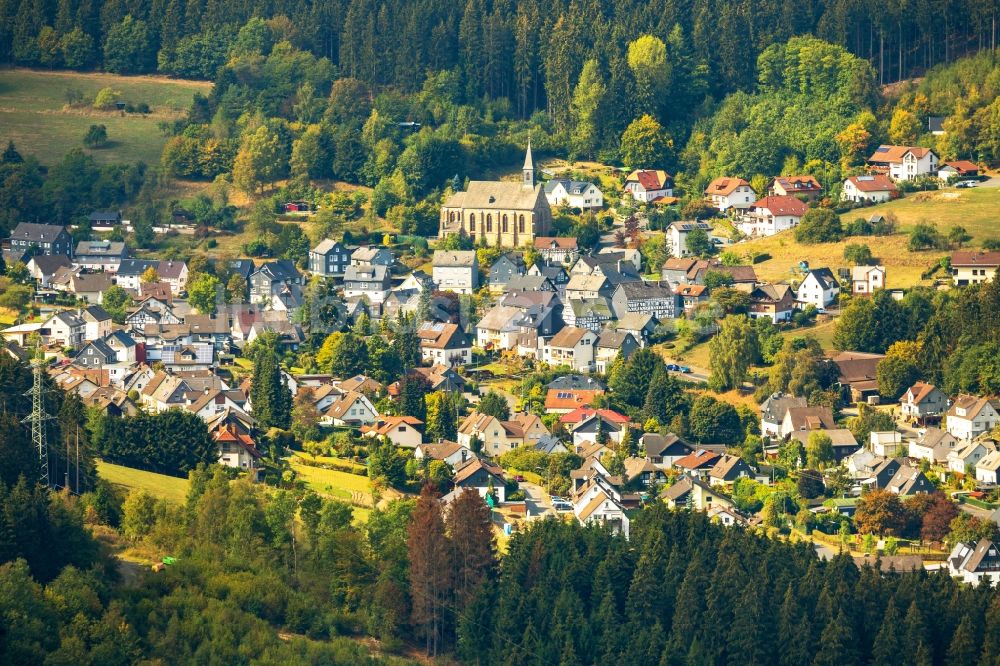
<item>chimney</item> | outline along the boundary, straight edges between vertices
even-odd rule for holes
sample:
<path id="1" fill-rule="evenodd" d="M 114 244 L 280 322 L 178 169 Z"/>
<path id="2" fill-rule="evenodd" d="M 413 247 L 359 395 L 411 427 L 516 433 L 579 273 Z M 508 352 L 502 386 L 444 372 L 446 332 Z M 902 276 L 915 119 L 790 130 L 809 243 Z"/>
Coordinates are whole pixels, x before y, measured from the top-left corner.
<path id="1" fill-rule="evenodd" d="M 617 270 L 620 274 L 621 272 L 622 266 L 622 262 L 620 258 L 617 262 Z"/>

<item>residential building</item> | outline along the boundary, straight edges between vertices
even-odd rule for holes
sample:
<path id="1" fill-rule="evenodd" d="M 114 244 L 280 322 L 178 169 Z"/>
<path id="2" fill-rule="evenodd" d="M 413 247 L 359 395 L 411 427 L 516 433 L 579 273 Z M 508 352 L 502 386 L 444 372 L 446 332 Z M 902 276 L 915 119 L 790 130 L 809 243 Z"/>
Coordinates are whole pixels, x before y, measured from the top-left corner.
<path id="1" fill-rule="evenodd" d="M 50 316 L 42 325 L 38 332 L 44 343 L 49 344 L 56 343 L 63 347 L 78 348 L 83 344 L 86 327 L 86 322 L 73 311 L 61 311 Z"/>
<path id="2" fill-rule="evenodd" d="M 728 508 L 734 508 L 734 502 L 726 495 L 695 477 L 688 475 L 682 475 L 675 483 L 660 494 L 660 499 L 667 503 L 668 507 L 675 509 L 689 508 L 699 511 L 710 511 L 720 506 Z"/>
<path id="3" fill-rule="evenodd" d="M 120 262 L 116 276 L 116 283 L 123 288 L 138 293 L 142 281 L 142 277 L 148 269 L 158 270 L 159 261 L 153 260 L 124 259 Z"/>
<path id="4" fill-rule="evenodd" d="M 830 269 L 825 267 L 810 270 L 800 284 L 796 293 L 796 301 L 803 307 L 812 305 L 819 309 L 825 308 L 836 301 L 840 292 L 840 284 L 836 277 Z"/>
<path id="5" fill-rule="evenodd" d="M 648 488 L 653 485 L 661 485 L 667 481 L 667 476 L 663 470 L 644 457 L 627 457 L 624 461 L 625 473 L 623 478 L 623 482 L 630 487 L 639 488 Z"/>
<path id="6" fill-rule="evenodd" d="M 36 255 L 28 260 L 26 266 L 32 278 L 37 281 L 40 287 L 45 288 L 49 287 L 52 279 L 60 269 L 70 269 L 72 263 L 68 256 L 64 255 Z"/>
<path id="7" fill-rule="evenodd" d="M 432 279 L 437 289 L 462 294 L 472 294 L 479 288 L 479 267 L 476 252 L 471 250 L 463 251 L 435 250 L 433 257 Z"/>
<path id="8" fill-rule="evenodd" d="M 389 416 L 382 420 L 377 421 L 373 424 L 362 426 L 361 431 L 362 436 L 370 438 L 383 438 L 397 446 L 414 449 L 421 444 L 422 434 L 419 426 L 423 425 L 423 421 L 411 416 Z"/>
<path id="9" fill-rule="evenodd" d="M 375 266 L 379 265 L 391 268 L 394 262 L 394 258 L 392 252 L 386 248 L 374 246 L 363 246 L 354 250 L 351 254 L 350 264 L 353 266 Z"/>
<path id="10" fill-rule="evenodd" d="M 709 302 L 710 298 L 710 293 L 708 289 L 705 285 L 696 285 L 680 283 L 674 286 L 674 290 L 683 311 L 684 316 L 693 317 L 702 305 Z"/>
<path id="11" fill-rule="evenodd" d="M 830 407 L 816 406 L 814 407 L 790 407 L 786 409 L 779 433 L 781 437 L 787 437 L 797 431 L 806 431 L 837 428 Z"/>
<path id="12" fill-rule="evenodd" d="M 969 442 L 982 434 L 990 431 L 1000 423 L 1000 400 L 965 394 L 960 394 L 954 401 L 946 413 L 946 430 L 962 442 Z"/>
<path id="13" fill-rule="evenodd" d="M 489 271 L 489 287 L 492 292 L 504 292 L 509 282 L 514 278 L 524 276 L 526 272 L 525 264 L 523 259 L 519 254 L 511 253 L 506 253 L 497 258 L 490 266 Z"/>
<path id="14" fill-rule="evenodd" d="M 686 456 L 678 459 L 674 461 L 673 466 L 684 474 L 702 479 L 706 478 L 711 469 L 715 467 L 716 464 L 721 457 L 721 454 L 705 449 L 699 449 Z"/>
<path id="15" fill-rule="evenodd" d="M 595 371 L 603 374 L 608 372 L 611 366 L 619 357 L 624 360 L 629 358 L 634 351 L 639 348 L 639 344 L 630 333 L 606 328 L 600 332 L 595 348 Z"/>
<path id="16" fill-rule="evenodd" d="M 995 450 L 986 454 L 975 466 L 975 478 L 978 483 L 994 486 L 998 484 L 1000 472 L 1000 451 Z"/>
<path id="17" fill-rule="evenodd" d="M 355 391 L 349 391 L 336 400 L 326 409 L 321 418 L 321 422 L 338 426 L 347 425 L 357 427 L 374 423 L 379 418 L 379 414 L 370 399 L 363 393 Z"/>
<path id="18" fill-rule="evenodd" d="M 602 330 L 613 318 L 613 313 L 608 299 L 601 297 L 596 298 L 574 298 L 567 301 L 562 313 L 564 323 L 569 327 L 588 328 L 596 333 Z"/>
<path id="19" fill-rule="evenodd" d="M 456 492 L 469 488 L 475 490 L 480 496 L 485 498 L 489 492 L 493 492 L 497 503 L 502 504 L 506 501 L 505 488 L 505 482 L 502 469 L 498 466 L 476 455 L 456 466 L 453 482 Z"/>
<path id="20" fill-rule="evenodd" d="M 963 179 L 973 179 L 978 178 L 980 171 L 980 167 L 976 163 L 966 160 L 959 160 L 940 163 L 937 176 L 941 180 L 947 183 L 953 181 Z"/>
<path id="21" fill-rule="evenodd" d="M 871 431 L 869 435 L 869 448 L 878 456 L 894 458 L 903 454 L 905 448 L 902 439 L 901 433 L 895 430 L 887 431 Z"/>
<path id="22" fill-rule="evenodd" d="M 471 343 L 460 326 L 456 324 L 435 322 L 426 322 L 421 325 L 417 332 L 423 361 L 447 366 L 466 365 L 471 362 Z"/>
<path id="23" fill-rule="evenodd" d="M 936 175 L 938 168 L 938 156 L 931 150 L 926 148 L 911 146 L 880 145 L 868 160 L 869 169 L 874 172 L 887 175 L 895 181 L 913 180 L 922 176 L 929 176 Z"/>
<path id="24" fill-rule="evenodd" d="M 302 276 L 291 260 L 282 259 L 267 262 L 260 265 L 249 277 L 250 303 L 270 304 L 273 310 L 276 301 L 280 301 L 285 293 L 298 292 L 301 296 Z"/>
<path id="25" fill-rule="evenodd" d="M 852 293 L 856 295 L 869 295 L 880 289 L 885 288 L 886 270 L 884 266 L 877 265 L 875 266 L 855 266 L 851 268 L 852 284 Z"/>
<path id="26" fill-rule="evenodd" d="M 344 299 L 355 299 L 366 298 L 371 304 L 380 304 L 384 302 L 391 289 L 391 277 L 388 266 L 380 265 L 356 265 L 352 264 L 346 268 L 343 276 L 344 294 Z"/>
<path id="27" fill-rule="evenodd" d="M 984 581 L 995 587 L 1000 580 L 1000 549 L 994 541 L 984 538 L 975 543 L 969 542 L 961 542 L 955 545 L 948 558 L 947 564 L 949 572 L 952 576 L 972 585 L 978 585 Z"/>
<path id="28" fill-rule="evenodd" d="M 721 177 L 712 181 L 704 191 L 706 199 L 722 212 L 734 208 L 740 210 L 749 208 L 757 198 L 755 192 L 747 181 L 741 178 Z"/>
<path id="29" fill-rule="evenodd" d="M 908 389 L 901 399 L 901 412 L 903 417 L 911 421 L 923 423 L 930 419 L 937 419 L 948 410 L 948 397 L 934 385 L 919 381 Z"/>
<path id="30" fill-rule="evenodd" d="M 771 194 L 779 196 L 792 196 L 806 199 L 813 201 L 819 198 L 823 188 L 815 177 L 810 175 L 802 175 L 798 176 L 784 176 L 773 179 L 769 190 Z"/>
<path id="31" fill-rule="evenodd" d="M 128 258 L 128 251 L 126 243 L 104 240 L 96 241 L 80 241 L 77 245 L 74 257 L 74 264 L 87 270 L 117 272 L 122 260 Z"/>
<path id="32" fill-rule="evenodd" d="M 342 277 L 351 261 L 351 252 L 340 242 L 327 238 L 309 251 L 309 271 L 314 274 L 333 278 Z"/>
<path id="33" fill-rule="evenodd" d="M 88 221 L 92 230 L 97 231 L 110 230 L 117 226 L 121 225 L 123 221 L 122 211 L 102 210 L 98 210 L 89 214 Z"/>
<path id="34" fill-rule="evenodd" d="M 560 264 L 572 264 L 577 260 L 579 253 L 577 239 L 574 237 L 553 237 L 541 236 L 535 238 L 533 244 L 536 251 L 548 262 Z"/>
<path id="35" fill-rule="evenodd" d="M 696 221 L 676 221 L 671 223 L 666 230 L 666 236 L 669 243 L 669 249 L 672 256 L 677 258 L 686 257 L 692 254 L 687 245 L 687 238 L 689 233 L 697 229 L 703 231 L 707 234 L 711 232 L 711 225 L 706 222 Z"/>
<path id="36" fill-rule="evenodd" d="M 640 449 L 645 452 L 645 457 L 655 465 L 668 469 L 672 467 L 676 461 L 689 455 L 694 452 L 694 448 L 684 440 L 671 432 L 664 435 L 656 433 L 645 433 L 639 439 Z"/>
<path id="37" fill-rule="evenodd" d="M 670 174 L 662 170 L 644 170 L 634 170 L 627 176 L 623 187 L 624 191 L 631 195 L 635 201 L 642 203 L 654 202 L 659 199 L 673 196 L 673 182 Z"/>
<path id="38" fill-rule="evenodd" d="M 777 437 L 782 436 L 782 426 L 787 411 L 791 408 L 807 408 L 807 399 L 803 397 L 797 397 L 778 392 L 772 394 L 761 403 L 761 436 L 766 437 Z"/>
<path id="39" fill-rule="evenodd" d="M 761 317 L 769 319 L 775 324 L 786 321 L 790 321 L 794 307 L 794 293 L 788 284 L 760 284 L 750 292 L 749 316 L 754 319 Z"/>
<path id="40" fill-rule="evenodd" d="M 497 181 L 470 181 L 466 191 L 453 193 L 441 207 L 439 237 L 444 238 L 451 234 L 467 234 L 475 244 L 483 242 L 490 246 L 514 248 L 533 243 L 536 237 L 546 236 L 551 225 L 551 209 L 542 187 L 535 183 L 535 171 L 529 142 L 526 154 L 520 183 Z"/>
<path id="41" fill-rule="evenodd" d="M 962 286 L 986 282 L 996 279 L 1000 265 L 1000 251 L 983 252 L 979 251 L 954 252 L 951 257 L 951 268 L 953 283 L 957 286 Z"/>
<path id="42" fill-rule="evenodd" d="M 615 327 L 618 331 L 630 333 L 638 343 L 640 347 L 645 347 L 651 337 L 659 324 L 659 320 L 653 315 L 649 313 L 635 312 L 628 312 L 619 317 Z"/>
<path id="43" fill-rule="evenodd" d="M 419 460 L 426 458 L 432 460 L 440 460 L 455 468 L 475 456 L 471 450 L 455 442 L 444 440 L 432 443 L 419 443 L 414 449 L 414 459 Z"/>
<path id="44" fill-rule="evenodd" d="M 253 421 L 244 414 L 231 411 L 227 408 L 209 420 L 209 430 L 219 447 L 219 464 L 236 469 L 253 472 L 257 469 L 262 456 L 257 448 L 252 434 L 253 428 Z"/>
<path id="45" fill-rule="evenodd" d="M 832 429 L 821 429 L 816 431 L 810 430 L 798 430 L 791 433 L 790 438 L 795 439 L 802 443 L 803 447 L 807 446 L 809 435 L 813 432 L 820 432 L 826 435 L 830 439 L 835 459 L 838 463 L 853 454 L 861 447 L 850 430 L 842 428 L 836 428 Z"/>
<path id="46" fill-rule="evenodd" d="M 626 282 L 620 283 L 614 291 L 611 298 L 611 307 L 618 319 L 629 313 L 639 313 L 652 315 L 658 320 L 662 321 L 676 317 L 677 298 L 667 282 Z"/>
<path id="47" fill-rule="evenodd" d="M 711 486 L 729 485 L 735 483 L 738 479 L 745 478 L 752 479 L 755 475 L 755 471 L 744 461 L 739 456 L 728 454 L 724 454 L 718 459 L 713 467 L 709 470 L 708 475 L 709 482 Z"/>
<path id="48" fill-rule="evenodd" d="M 603 192 L 593 183 L 585 181 L 577 181 L 566 179 L 554 179 L 547 182 L 544 187 L 545 195 L 550 206 L 563 206 L 574 209 L 591 210 L 603 208 Z"/>
<path id="49" fill-rule="evenodd" d="M 542 438 L 551 434 L 541 421 L 538 416 L 526 413 L 512 414 L 509 420 L 502 421 L 494 416 L 472 412 L 459 426 L 457 435 L 458 443 L 472 450 L 473 439 L 477 439 L 482 445 L 481 449 L 486 455 L 498 456 L 520 446 L 533 444 Z"/>
<path id="50" fill-rule="evenodd" d="M 844 351 L 834 356 L 829 360 L 837 366 L 838 372 L 838 382 L 842 387 L 846 387 L 850 390 L 851 402 L 868 402 L 877 404 L 880 399 L 877 377 L 877 365 L 886 355 L 851 351 Z"/>
<path id="51" fill-rule="evenodd" d="M 65 255 L 73 259 L 73 240 L 64 226 L 58 225 L 21 222 L 11 232 L 9 241 L 11 249 L 23 255 L 28 254 L 31 249 L 35 254 L 52 255 Z"/>
<path id="52" fill-rule="evenodd" d="M 908 441 L 908 455 L 912 458 L 926 460 L 933 464 L 946 464 L 948 456 L 958 444 L 958 440 L 947 431 L 932 427 L 926 429 L 917 439 Z"/>
<path id="53" fill-rule="evenodd" d="M 886 202 L 898 196 L 898 188 L 887 176 L 880 174 L 849 176 L 842 184 L 841 200 L 863 204 L 872 204 Z"/>
<path id="54" fill-rule="evenodd" d="M 564 326 L 545 346 L 543 352 L 543 361 L 553 366 L 566 365 L 577 371 L 586 372 L 593 372 L 595 355 L 594 348 L 598 336 L 593 330 L 574 326 Z"/>
<path id="55" fill-rule="evenodd" d="M 976 467 L 983 458 L 997 449 L 993 442 L 988 440 L 975 440 L 959 444 L 947 455 L 948 471 L 954 474 L 964 475 Z"/>
<path id="56" fill-rule="evenodd" d="M 188 269 L 185 262 L 177 261 L 159 261 L 156 268 L 159 280 L 169 284 L 172 294 L 178 295 L 186 291 L 188 275 Z"/>
<path id="57" fill-rule="evenodd" d="M 774 196 L 763 197 L 755 202 L 737 219 L 736 226 L 741 232 L 750 237 L 762 237 L 771 236 L 797 226 L 808 209 L 807 205 L 794 196 Z"/>

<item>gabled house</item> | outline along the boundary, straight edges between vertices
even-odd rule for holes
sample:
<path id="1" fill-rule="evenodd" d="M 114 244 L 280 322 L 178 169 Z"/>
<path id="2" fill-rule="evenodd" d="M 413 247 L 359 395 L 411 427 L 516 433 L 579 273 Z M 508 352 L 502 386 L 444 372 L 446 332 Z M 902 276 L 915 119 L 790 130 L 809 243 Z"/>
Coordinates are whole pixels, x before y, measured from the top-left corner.
<path id="1" fill-rule="evenodd" d="M 708 288 L 704 285 L 679 283 L 675 285 L 674 290 L 679 302 L 679 306 L 682 311 L 684 316 L 693 317 L 700 307 L 710 301 L 710 293 Z M 678 318 L 682 314 L 678 312 Z"/>
<path id="2" fill-rule="evenodd" d="M 919 438 L 908 442 L 908 453 L 911 458 L 927 460 L 933 464 L 947 464 L 948 454 L 958 446 L 958 440 L 952 435 L 946 431 L 938 428 L 927 428 Z"/>
<path id="3" fill-rule="evenodd" d="M 894 181 L 912 180 L 924 176 L 932 176 L 936 174 L 938 169 L 938 157 L 932 150 L 925 148 L 912 146 L 880 145 L 868 160 L 869 169 L 874 173 L 887 175 Z"/>
<path id="4" fill-rule="evenodd" d="M 160 280 L 170 285 L 171 290 L 174 295 L 179 295 L 186 290 L 188 275 L 188 269 L 185 262 L 177 261 L 159 261 L 156 269 Z"/>
<path id="5" fill-rule="evenodd" d="M 428 382 L 432 391 L 437 391 L 456 392 L 460 393 L 466 391 L 466 382 L 452 367 L 440 364 L 436 364 L 430 367 L 416 367 L 411 369 L 411 373 L 419 375 Z"/>
<path id="6" fill-rule="evenodd" d="M 687 475 L 682 475 L 675 483 L 660 494 L 660 499 L 666 503 L 672 509 L 690 508 L 699 511 L 709 511 L 719 506 L 734 508 L 734 503 L 729 497 L 697 478 Z"/>
<path id="7" fill-rule="evenodd" d="M 550 206 L 564 206 L 584 210 L 591 210 L 603 208 L 603 192 L 593 183 L 585 181 L 576 181 L 568 179 L 554 179 L 547 182 L 544 187 L 545 196 Z"/>
<path id="8" fill-rule="evenodd" d="M 797 198 L 792 196 L 768 196 L 754 202 L 744 214 L 738 219 L 736 226 L 741 232 L 750 237 L 762 237 L 771 236 L 797 226 L 809 207 Z"/>
<path id="9" fill-rule="evenodd" d="M 995 444 L 988 440 L 974 440 L 957 446 L 947 455 L 948 471 L 954 474 L 965 475 L 970 468 L 974 468 L 984 458 L 990 453 L 997 450 Z"/>
<path id="10" fill-rule="evenodd" d="M 980 167 L 976 163 L 966 160 L 958 160 L 940 163 L 938 170 L 937 177 L 941 180 L 947 183 L 955 180 L 973 178 L 977 178 L 980 173 Z"/>
<path id="11" fill-rule="evenodd" d="M 143 274 L 150 268 L 158 272 L 158 266 L 160 262 L 155 260 L 124 259 L 120 262 L 116 276 L 116 283 L 123 288 L 134 292 L 138 292 Z"/>
<path id="12" fill-rule="evenodd" d="M 301 274 L 291 260 L 282 259 L 267 262 L 260 265 L 249 277 L 250 303 L 271 303 L 280 298 L 281 294 L 287 290 L 296 287 L 300 290 L 303 283 Z"/>
<path id="13" fill-rule="evenodd" d="M 481 449 L 486 455 L 498 456 L 520 446 L 533 444 L 543 437 L 550 434 L 536 415 L 523 413 L 511 415 L 510 421 L 502 421 L 494 416 L 473 412 L 460 424 L 457 435 L 458 443 L 470 449 L 475 448 L 471 445 L 474 438 L 482 444 Z"/>
<path id="14" fill-rule="evenodd" d="M 628 313 L 641 313 L 650 314 L 662 321 L 676 317 L 677 297 L 667 282 L 643 282 L 624 282 L 618 285 L 611 297 L 611 304 L 616 317 L 620 318 Z"/>
<path id="15" fill-rule="evenodd" d="M 663 470 L 644 457 L 628 457 L 624 460 L 625 472 L 623 480 L 625 484 L 631 487 L 647 488 L 652 485 L 659 485 L 666 482 L 667 477 Z"/>
<path id="16" fill-rule="evenodd" d="M 567 301 L 562 312 L 564 322 L 568 327 L 585 328 L 598 332 L 613 319 L 613 313 L 608 299 L 603 297 L 591 298 L 574 298 Z"/>
<path id="17" fill-rule="evenodd" d="M 593 442 L 597 443 L 604 438 L 609 442 L 620 442 L 626 431 L 630 426 L 630 419 L 612 410 L 604 409 L 595 409 L 580 408 L 584 415 L 579 422 L 571 427 L 573 444 L 578 446 L 586 442 Z M 574 411 L 561 417 L 561 420 L 574 414 Z"/>
<path id="18" fill-rule="evenodd" d="M 975 478 L 978 483 L 995 486 L 1000 482 L 1000 451 L 995 450 L 986 454 L 975 466 Z"/>
<path id="19" fill-rule="evenodd" d="M 790 321 L 794 305 L 794 293 L 789 285 L 783 284 L 760 284 L 750 292 L 749 317 L 754 318 L 766 318 L 775 323 Z"/>
<path id="20" fill-rule="evenodd" d="M 349 299 L 366 298 L 370 303 L 379 304 L 384 301 L 391 288 L 391 276 L 388 266 L 367 264 L 357 265 L 353 264 L 345 269 L 344 276 L 344 298 Z"/>
<path id="21" fill-rule="evenodd" d="M 42 325 L 38 332 L 44 343 L 49 344 L 56 343 L 64 347 L 79 348 L 84 341 L 84 335 L 86 331 L 86 322 L 73 311 L 61 311 L 50 316 Z"/>
<path id="22" fill-rule="evenodd" d="M 73 259 L 73 240 L 64 226 L 58 225 L 21 222 L 11 232 L 9 241 L 11 249 L 24 255 L 31 251 L 36 254 L 51 255 L 65 255 Z"/>
<path id="23" fill-rule="evenodd" d="M 595 370 L 599 373 L 605 374 L 617 358 L 628 359 L 635 350 L 639 348 L 638 344 L 630 333 L 606 328 L 600 332 L 595 347 Z"/>
<path id="24" fill-rule="evenodd" d="M 566 286 L 565 292 L 567 300 L 606 297 L 611 297 L 614 290 L 614 287 L 606 277 L 602 275 L 580 274 L 571 274 L 570 279 Z"/>
<path id="25" fill-rule="evenodd" d="M 526 269 L 523 258 L 519 254 L 511 253 L 506 253 L 497 258 L 491 265 L 489 271 L 489 287 L 492 292 L 502 292 L 506 290 L 507 285 L 513 278 L 525 275 Z"/>
<path id="26" fill-rule="evenodd" d="M 326 238 L 309 251 L 309 269 L 311 273 L 331 278 L 342 277 L 351 260 L 351 252 L 342 243 Z"/>
<path id="27" fill-rule="evenodd" d="M 577 260 L 579 253 L 577 239 L 574 237 L 535 237 L 533 244 L 535 249 L 546 261 L 561 264 L 572 264 Z"/>
<path id="28" fill-rule="evenodd" d="M 927 494 L 935 492 L 936 488 L 933 484 L 923 473 L 919 468 L 906 465 L 901 465 L 884 488 L 897 495 L 906 496 L 921 494 Z"/>
<path id="29" fill-rule="evenodd" d="M 786 409 L 779 433 L 782 437 L 788 437 L 795 431 L 824 430 L 829 430 L 837 428 L 830 407 L 817 406 L 815 407 L 790 407 Z"/>
<path id="30" fill-rule="evenodd" d="M 174 313 L 171 304 L 167 302 L 154 297 L 147 297 L 137 303 L 126 312 L 125 323 L 128 327 L 142 330 L 146 325 L 153 324 L 165 325 L 182 323 L 181 318 Z"/>
<path id="31" fill-rule="evenodd" d="M 953 283 L 957 286 L 962 286 L 987 282 L 996 279 L 1000 265 L 1000 251 L 983 252 L 979 251 L 954 252 L 950 257 Z"/>
<path id="32" fill-rule="evenodd" d="M 236 469 L 253 472 L 257 469 L 262 456 L 258 449 L 254 438 L 255 430 L 255 424 L 252 418 L 243 411 L 226 408 L 206 421 L 209 431 L 219 447 L 219 464 Z"/>
<path id="33" fill-rule="evenodd" d="M 995 587 L 1000 580 L 1000 547 L 994 541 L 984 538 L 975 543 L 969 542 L 960 542 L 954 547 L 947 560 L 948 570 L 952 576 L 972 585 L 977 585 L 984 581 Z"/>
<path id="34" fill-rule="evenodd" d="M 817 432 L 821 432 L 830 438 L 835 460 L 839 462 L 855 453 L 861 446 L 857 441 L 852 432 L 848 429 L 838 428 L 832 429 L 821 429 Z M 790 437 L 797 440 L 802 443 L 803 447 L 807 446 L 809 435 L 814 431 L 806 430 L 799 430 L 791 433 Z"/>
<path id="35" fill-rule="evenodd" d="M 908 389 L 901 399 L 901 412 L 904 417 L 912 421 L 923 423 L 930 419 L 936 419 L 945 413 L 948 408 L 948 399 L 946 395 L 932 384 L 919 381 Z"/>
<path id="36" fill-rule="evenodd" d="M 723 454 L 715 463 L 708 473 L 709 482 L 711 486 L 715 486 L 731 484 L 741 478 L 747 478 L 752 479 L 755 475 L 755 471 L 744 461 L 739 456 L 728 454 Z"/>
<path id="37" fill-rule="evenodd" d="M 485 498 L 488 493 L 492 491 L 495 495 L 498 503 L 502 504 L 506 501 L 505 488 L 505 480 L 503 476 L 503 470 L 498 466 L 475 455 L 463 463 L 460 463 L 455 470 L 453 481 L 456 490 L 470 488 L 478 492 L 480 496 Z"/>
<path id="38" fill-rule="evenodd" d="M 527 269 L 525 276 L 529 278 L 533 277 L 542 278 L 548 282 L 551 291 L 563 291 L 569 280 L 569 274 L 564 265 L 556 263 L 552 263 L 542 258 Z M 507 288 L 508 293 L 516 289 L 523 290 L 524 278 L 516 278 L 508 283 Z"/>
<path id="39" fill-rule="evenodd" d="M 419 443 L 414 449 L 414 459 L 419 460 L 427 459 L 442 461 L 455 468 L 469 460 L 475 455 L 471 450 L 455 442 L 443 440 L 433 443 Z"/>
<path id="40" fill-rule="evenodd" d="M 37 281 L 42 288 L 49 288 L 52 279 L 60 268 L 70 269 L 72 263 L 68 256 L 64 255 L 46 255 L 41 254 L 33 256 L 27 263 L 26 266 L 32 278 Z"/>
<path id="41" fill-rule="evenodd" d="M 622 496 L 611 484 L 609 478 L 600 473 L 596 473 L 590 481 L 573 498 L 573 507 L 574 515 L 580 523 L 585 525 L 594 524 L 605 526 L 613 533 L 620 533 L 627 539 L 629 538 L 630 520 L 622 503 Z"/>
<path id="42" fill-rule="evenodd" d="M 422 360 L 433 364 L 452 365 L 468 365 L 471 361 L 471 350 L 472 346 L 461 327 L 456 324 L 435 323 L 423 323 L 417 331 L 421 352 Z"/>
<path id="43" fill-rule="evenodd" d="M 830 359 L 837 366 L 839 383 L 850 390 L 851 402 L 879 401 L 879 392 L 877 378 L 877 365 L 885 356 L 880 354 L 846 351 L 838 354 Z"/>
<path id="44" fill-rule="evenodd" d="M 321 418 L 321 423 L 343 426 L 347 425 L 357 427 L 374 423 L 379 417 L 379 413 L 366 395 L 356 391 L 350 391 L 333 402 L 326 410 Z"/>
<path id="45" fill-rule="evenodd" d="M 956 398 L 946 414 L 946 429 L 957 439 L 963 442 L 969 442 L 982 434 L 990 431 L 1000 423 L 1000 400 L 993 399 L 965 394 L 961 394 Z"/>
<path id="46" fill-rule="evenodd" d="M 361 435 L 370 438 L 384 438 L 397 446 L 414 449 L 422 442 L 422 434 L 419 427 L 423 425 L 423 421 L 411 416 L 389 416 L 370 425 L 361 426 Z"/>
<path id="47" fill-rule="evenodd" d="M 124 259 L 128 258 L 128 250 L 125 242 L 115 241 L 99 240 L 97 241 L 80 241 L 77 245 L 74 257 L 74 262 L 77 266 L 89 270 L 115 273 Z"/>
<path id="48" fill-rule="evenodd" d="M 771 194 L 782 196 L 789 196 L 805 198 L 811 201 L 816 200 L 822 192 L 822 187 L 815 177 L 810 175 L 802 175 L 798 176 L 784 176 L 773 179 L 770 189 Z"/>
<path id="49" fill-rule="evenodd" d="M 695 220 L 693 221 L 676 221 L 671 223 L 666 230 L 666 236 L 670 244 L 670 252 L 673 257 L 680 258 L 690 256 L 692 253 L 687 246 L 687 237 L 689 233 L 695 230 L 700 230 L 710 234 L 712 226 L 708 223 Z"/>
<path id="50" fill-rule="evenodd" d="M 392 252 L 387 248 L 372 246 L 365 246 L 355 249 L 351 255 L 350 262 L 352 266 L 384 266 L 389 269 L 394 264 L 394 258 Z"/>
<path id="51" fill-rule="evenodd" d="M 862 204 L 872 204 L 886 202 L 898 196 L 898 188 L 887 176 L 880 174 L 849 176 L 842 184 L 841 200 Z"/>
<path id="52" fill-rule="evenodd" d="M 851 268 L 852 286 L 852 293 L 856 295 L 869 295 L 880 289 L 885 288 L 886 271 L 885 266 L 855 266 Z"/>
<path id="53" fill-rule="evenodd" d="M 86 343 L 74 358 L 71 364 L 85 368 L 101 368 L 118 363 L 117 353 L 106 343 L 102 339 L 97 339 Z"/>
<path id="54" fill-rule="evenodd" d="M 472 294 L 479 288 L 479 268 L 477 256 L 475 251 L 461 251 L 435 250 L 432 262 L 432 276 L 435 286 L 442 291 L 449 291 L 461 294 Z"/>
<path id="55" fill-rule="evenodd" d="M 722 456 L 716 452 L 703 449 L 699 449 L 690 454 L 674 461 L 673 466 L 686 475 L 704 479 L 715 466 Z"/>
<path id="56" fill-rule="evenodd" d="M 84 340 L 94 340 L 103 339 L 112 332 L 112 316 L 101 307 L 97 305 L 90 305 L 86 307 L 78 309 L 77 314 L 85 322 Z"/>
<path id="57" fill-rule="evenodd" d="M 840 283 L 831 270 L 825 267 L 810 270 L 800 284 L 796 293 L 796 300 L 802 307 L 812 305 L 818 309 L 822 309 L 835 302 L 840 294 Z"/>
<path id="58" fill-rule="evenodd" d="M 668 469 L 672 467 L 676 461 L 689 455 L 694 452 L 694 448 L 684 440 L 672 433 L 661 435 L 657 433 L 645 433 L 639 439 L 640 449 L 645 452 L 645 457 L 655 465 Z"/>
<path id="59" fill-rule="evenodd" d="M 714 206 L 723 212 L 733 208 L 740 210 L 749 208 L 756 199 L 756 194 L 748 182 L 741 178 L 721 177 L 713 180 L 706 188 L 704 192 L 706 199 Z"/>
<path id="60" fill-rule="evenodd" d="M 659 199 L 673 196 L 673 184 L 672 177 L 667 171 L 642 169 L 643 170 L 635 170 L 626 177 L 623 190 L 632 196 L 635 201 L 642 203 L 654 202 Z"/>
<path id="61" fill-rule="evenodd" d="M 588 372 L 593 370 L 595 357 L 594 346 L 597 340 L 597 335 L 593 330 L 572 326 L 565 326 L 550 340 L 543 350 L 543 361 L 553 366 L 566 365 L 577 371 Z"/>

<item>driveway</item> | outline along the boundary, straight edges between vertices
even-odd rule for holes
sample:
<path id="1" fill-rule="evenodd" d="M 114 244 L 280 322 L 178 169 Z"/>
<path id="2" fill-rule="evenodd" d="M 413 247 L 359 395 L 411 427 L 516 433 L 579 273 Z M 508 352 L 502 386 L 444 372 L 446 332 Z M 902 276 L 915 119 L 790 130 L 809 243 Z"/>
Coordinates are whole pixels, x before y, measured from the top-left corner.
<path id="1" fill-rule="evenodd" d="M 540 486 L 527 482 L 519 482 L 519 486 L 525 493 L 525 502 L 529 519 L 542 518 L 549 516 L 556 516 L 557 513 L 551 504 L 548 493 Z"/>

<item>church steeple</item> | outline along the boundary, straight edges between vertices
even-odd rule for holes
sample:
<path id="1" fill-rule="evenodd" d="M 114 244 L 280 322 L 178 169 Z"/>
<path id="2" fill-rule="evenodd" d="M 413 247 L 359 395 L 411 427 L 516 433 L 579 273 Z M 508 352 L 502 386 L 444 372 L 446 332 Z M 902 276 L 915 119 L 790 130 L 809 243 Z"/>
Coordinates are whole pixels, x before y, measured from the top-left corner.
<path id="1" fill-rule="evenodd" d="M 522 173 L 522 186 L 529 189 L 533 189 L 535 184 L 534 175 L 534 168 L 531 147 L 530 137 L 529 136 L 527 147 Z"/>

